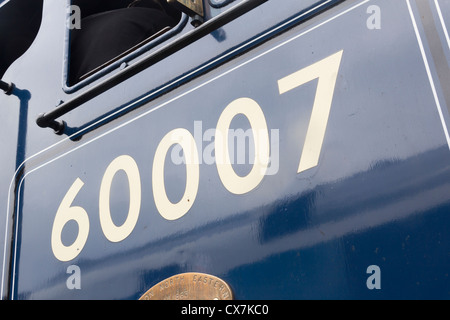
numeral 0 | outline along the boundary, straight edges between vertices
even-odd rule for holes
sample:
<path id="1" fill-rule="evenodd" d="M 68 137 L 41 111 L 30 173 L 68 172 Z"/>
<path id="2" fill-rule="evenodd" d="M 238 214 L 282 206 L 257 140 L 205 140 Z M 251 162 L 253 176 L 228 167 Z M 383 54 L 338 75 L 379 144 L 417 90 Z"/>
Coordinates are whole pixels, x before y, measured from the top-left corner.
<path id="1" fill-rule="evenodd" d="M 229 104 L 222 113 L 217 124 L 215 140 L 216 165 L 221 181 L 228 191 L 235 194 L 244 194 L 256 188 L 262 180 L 266 172 L 269 162 L 269 157 L 270 151 L 268 130 L 264 114 L 258 103 L 251 99 L 247 98 L 240 98 Z M 252 170 L 246 176 L 242 177 L 236 174 L 231 164 L 229 153 L 228 131 L 232 120 L 237 114 L 242 114 L 246 116 L 250 123 L 254 139 L 254 146 L 255 150 Z"/>
<path id="2" fill-rule="evenodd" d="M 188 130 L 179 128 L 168 133 L 161 141 L 155 153 L 152 174 L 152 181 L 153 193 L 156 206 L 160 214 L 167 220 L 175 220 L 180 218 L 187 213 L 192 206 L 195 200 L 197 194 L 199 182 L 199 163 L 197 146 L 194 138 Z M 164 178 L 164 166 L 165 158 L 169 149 L 174 144 L 180 144 L 184 152 L 186 167 L 186 186 L 184 194 L 181 200 L 175 204 L 168 199 L 165 187 Z"/>
<path id="3" fill-rule="evenodd" d="M 102 229 L 105 236 L 110 242 L 119 242 L 127 238 L 134 228 L 137 222 L 139 215 L 141 203 L 141 181 L 138 167 L 133 158 L 127 155 L 123 155 L 113 160 L 106 170 L 101 183 L 99 198 L 99 216 Z M 116 173 L 122 169 L 126 174 L 129 184 L 129 211 L 125 222 L 120 226 L 116 226 L 112 220 L 110 209 L 110 190 L 113 179 Z"/>

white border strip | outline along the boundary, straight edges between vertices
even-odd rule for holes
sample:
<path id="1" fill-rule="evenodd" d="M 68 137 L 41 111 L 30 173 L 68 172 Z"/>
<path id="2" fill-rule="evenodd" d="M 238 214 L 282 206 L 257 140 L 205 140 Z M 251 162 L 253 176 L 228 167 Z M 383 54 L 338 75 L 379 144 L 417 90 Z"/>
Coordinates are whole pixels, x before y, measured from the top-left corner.
<path id="1" fill-rule="evenodd" d="M 438 97 L 437 92 L 433 78 L 431 72 L 429 64 L 422 41 L 415 18 L 414 14 L 411 7 L 410 0 L 406 0 L 406 1 L 413 26 L 422 56 L 425 66 L 428 77 L 431 87 L 435 102 L 437 107 L 441 122 L 449 148 L 450 150 L 450 138 L 446 123 L 443 114 L 441 105 Z"/>
<path id="2" fill-rule="evenodd" d="M 5 0 L 4 2 L 0 3 L 0 8 L 9 2 L 11 0 Z"/>
<path id="3" fill-rule="evenodd" d="M 435 2 L 436 9 L 441 23 L 443 31 L 445 35 L 448 47 L 450 51 L 450 40 L 447 28 L 444 20 L 443 17 L 440 6 L 438 2 L 438 0 L 433 1 Z"/>
<path id="4" fill-rule="evenodd" d="M 22 182 L 26 176 L 40 168 L 57 160 L 107 135 L 179 99 L 250 63 L 305 35 L 361 6 L 372 0 L 365 0 L 309 29 L 254 57 L 195 87 L 177 96 L 146 112 L 141 114 L 114 128 L 82 144 L 31 170 L 22 177 L 19 184 L 18 193 L 20 193 L 20 189 Z M 275 28 L 267 32 L 255 39 L 246 43 L 223 56 L 221 56 L 208 64 L 201 67 L 165 86 L 157 91 L 145 96 L 140 99 L 91 125 L 82 130 L 86 130 L 127 109 L 135 105 L 182 80 L 183 80 L 219 61 L 262 39 L 295 21 L 327 4 L 334 0 L 328 0 Z M 79 131 L 71 136 L 64 139 L 40 151 L 26 159 L 17 169 L 11 181 L 8 195 L 8 199 L 6 219 L 6 228 L 8 230 L 11 193 L 15 178 L 17 174 L 27 161 L 47 151 L 68 140 L 75 135 L 80 133 Z M 5 229 L 5 245 L 4 249 L 1 292 L 0 297 L 3 297 L 4 282 L 5 278 L 6 245 L 8 231 Z M 14 294 L 17 248 L 17 239 L 16 237 L 12 275 L 12 294 Z M 20 212 L 17 212 L 17 220 L 19 217 Z M 16 224 L 16 235 L 18 226 Z"/>

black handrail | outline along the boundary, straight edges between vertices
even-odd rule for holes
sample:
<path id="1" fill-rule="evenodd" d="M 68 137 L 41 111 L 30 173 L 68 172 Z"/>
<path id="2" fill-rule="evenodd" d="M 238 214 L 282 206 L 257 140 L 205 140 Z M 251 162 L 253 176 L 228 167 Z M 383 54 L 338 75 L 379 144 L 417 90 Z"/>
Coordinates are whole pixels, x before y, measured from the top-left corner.
<path id="1" fill-rule="evenodd" d="M 0 89 L 3 90 L 5 94 L 10 95 L 12 92 L 14 88 L 14 84 L 12 83 L 8 83 L 1 80 L 0 81 Z"/>
<path id="2" fill-rule="evenodd" d="M 40 114 L 36 121 L 37 125 L 43 128 L 51 127 L 58 134 L 63 134 L 65 126 L 65 122 L 55 120 L 58 118 L 78 107 L 84 103 L 112 88 L 120 83 L 144 70 L 150 66 L 160 61 L 167 56 L 172 54 L 191 43 L 196 41 L 228 23 L 245 13 L 269 0 L 246 0 L 205 23 L 171 43 L 155 52 L 137 63 L 129 66 L 117 74 L 94 86 L 73 99 L 63 103 L 53 110 L 46 113 Z"/>

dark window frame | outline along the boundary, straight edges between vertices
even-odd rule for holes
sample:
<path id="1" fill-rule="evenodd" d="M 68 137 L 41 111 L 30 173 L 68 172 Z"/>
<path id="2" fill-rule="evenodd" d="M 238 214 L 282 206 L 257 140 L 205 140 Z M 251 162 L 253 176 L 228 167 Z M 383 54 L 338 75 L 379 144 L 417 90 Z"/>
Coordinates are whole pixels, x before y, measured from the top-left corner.
<path id="1" fill-rule="evenodd" d="M 69 94 L 77 91 L 101 78 L 105 77 L 108 75 L 112 76 L 112 72 L 121 68 L 129 62 L 143 55 L 151 49 L 172 38 L 183 30 L 189 19 L 189 18 L 185 13 L 181 13 L 181 17 L 178 24 L 161 34 L 159 32 L 141 43 L 131 48 L 108 63 L 101 66 L 90 72 L 85 78 L 78 82 L 73 84 L 69 84 L 69 72 L 70 50 L 70 40 L 71 30 L 67 25 L 65 29 L 63 68 L 62 82 L 63 84 L 63 91 Z M 66 0 L 66 8 L 69 8 L 72 4 L 72 0 Z M 70 12 L 67 12 L 66 19 L 70 18 Z"/>

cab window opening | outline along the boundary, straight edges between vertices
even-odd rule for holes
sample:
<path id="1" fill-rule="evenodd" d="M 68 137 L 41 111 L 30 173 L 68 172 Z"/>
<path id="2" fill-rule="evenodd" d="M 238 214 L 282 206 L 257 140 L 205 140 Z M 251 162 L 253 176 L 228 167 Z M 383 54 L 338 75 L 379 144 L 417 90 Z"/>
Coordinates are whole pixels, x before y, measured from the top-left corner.
<path id="1" fill-rule="evenodd" d="M 68 79 L 67 84 L 71 86 L 83 80 L 101 69 L 125 56 L 165 32 L 176 26 L 181 20 L 181 12 L 168 4 L 166 0 L 72 0 L 71 4 L 79 7 L 81 16 L 80 28 L 73 28 L 70 33 Z"/>

